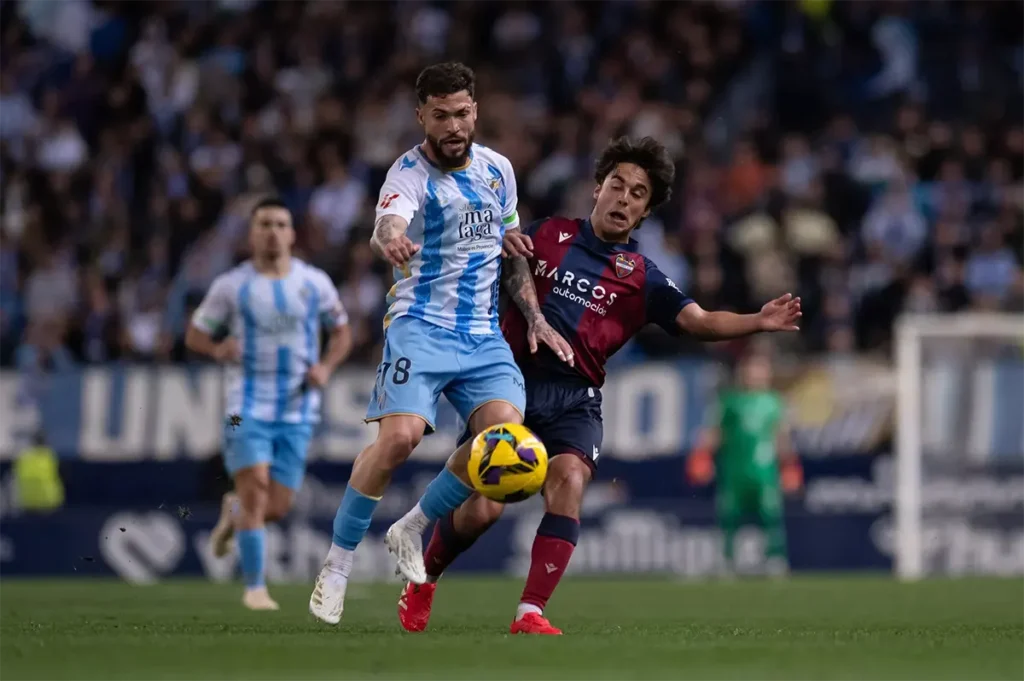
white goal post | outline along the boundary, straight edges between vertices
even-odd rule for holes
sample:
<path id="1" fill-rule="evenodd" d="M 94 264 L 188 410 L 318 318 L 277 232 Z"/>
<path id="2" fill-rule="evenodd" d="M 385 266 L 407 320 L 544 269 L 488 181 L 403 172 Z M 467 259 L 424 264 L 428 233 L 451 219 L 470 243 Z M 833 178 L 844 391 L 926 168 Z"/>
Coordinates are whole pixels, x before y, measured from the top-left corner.
<path id="1" fill-rule="evenodd" d="M 894 492 L 895 532 L 893 548 L 894 564 L 897 576 L 903 580 L 917 580 L 926 575 L 923 535 L 923 486 L 922 465 L 923 441 L 922 437 L 924 360 L 922 350 L 924 341 L 932 339 L 960 340 L 1005 340 L 1009 343 L 1024 343 L 1024 314 L 971 312 L 953 314 L 911 314 L 901 316 L 897 321 L 895 331 L 895 363 L 897 387 L 897 413 L 895 446 L 896 468 L 896 486 Z"/>

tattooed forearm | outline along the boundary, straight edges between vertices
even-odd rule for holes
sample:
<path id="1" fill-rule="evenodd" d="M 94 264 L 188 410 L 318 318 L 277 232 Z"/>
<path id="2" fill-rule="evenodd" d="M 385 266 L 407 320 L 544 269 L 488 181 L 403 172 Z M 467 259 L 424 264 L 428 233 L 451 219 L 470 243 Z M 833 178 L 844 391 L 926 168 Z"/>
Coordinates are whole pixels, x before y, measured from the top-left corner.
<path id="1" fill-rule="evenodd" d="M 503 279 L 505 289 L 527 320 L 531 323 L 542 316 L 535 288 L 527 259 L 521 256 L 515 256 L 507 260 L 503 269 Z"/>
<path id="2" fill-rule="evenodd" d="M 408 227 L 408 221 L 397 215 L 389 214 L 381 217 L 376 222 L 373 234 L 370 241 L 371 248 L 378 256 L 382 255 L 384 249 L 392 240 L 406 232 Z"/>

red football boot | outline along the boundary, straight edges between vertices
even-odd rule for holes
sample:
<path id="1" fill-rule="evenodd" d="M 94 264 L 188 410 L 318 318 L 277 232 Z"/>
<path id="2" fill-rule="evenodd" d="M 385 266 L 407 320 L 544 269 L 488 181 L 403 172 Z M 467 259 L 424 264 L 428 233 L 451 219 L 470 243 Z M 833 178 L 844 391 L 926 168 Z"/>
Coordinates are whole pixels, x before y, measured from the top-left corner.
<path id="1" fill-rule="evenodd" d="M 513 621 L 510 628 L 510 633 L 516 634 L 562 635 L 562 631 L 552 626 L 548 619 L 535 612 L 530 612 L 525 614 L 522 618 Z"/>
<path id="2" fill-rule="evenodd" d="M 398 614 L 401 625 L 407 632 L 421 632 L 425 630 L 429 622 L 436 583 L 426 583 L 419 586 L 408 582 L 400 597 L 398 603 Z"/>

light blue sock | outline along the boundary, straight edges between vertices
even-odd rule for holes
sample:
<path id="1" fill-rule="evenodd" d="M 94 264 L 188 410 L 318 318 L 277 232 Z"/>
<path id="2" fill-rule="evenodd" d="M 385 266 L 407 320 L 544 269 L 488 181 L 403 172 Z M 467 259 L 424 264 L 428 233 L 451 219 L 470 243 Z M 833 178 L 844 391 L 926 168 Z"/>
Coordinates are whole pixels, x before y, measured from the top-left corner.
<path id="1" fill-rule="evenodd" d="M 354 551 L 365 535 L 370 525 L 372 516 L 379 499 L 368 497 L 348 485 L 340 503 L 333 525 L 333 544 L 348 550 Z"/>
<path id="2" fill-rule="evenodd" d="M 265 561 L 265 528 L 241 530 L 237 532 L 238 544 L 243 576 L 247 588 L 261 587 L 265 585 L 264 565 Z"/>
<path id="3" fill-rule="evenodd" d="M 464 483 L 453 473 L 446 466 L 429 484 L 419 502 L 420 507 L 429 520 L 437 520 L 459 506 L 471 496 L 473 490 Z"/>

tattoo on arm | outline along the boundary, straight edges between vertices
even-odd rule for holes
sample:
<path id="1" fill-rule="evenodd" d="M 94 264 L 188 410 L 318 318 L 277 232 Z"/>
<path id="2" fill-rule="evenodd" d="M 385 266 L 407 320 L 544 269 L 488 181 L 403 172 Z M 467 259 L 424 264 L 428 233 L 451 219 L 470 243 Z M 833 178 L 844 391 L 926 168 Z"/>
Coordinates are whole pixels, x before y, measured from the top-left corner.
<path id="1" fill-rule="evenodd" d="M 384 215 L 376 221 L 374 231 L 371 240 L 371 246 L 379 255 L 388 244 L 394 239 L 404 234 L 408 227 L 408 221 L 397 215 Z"/>
<path id="2" fill-rule="evenodd" d="M 532 323 L 542 316 L 535 288 L 527 259 L 521 256 L 516 256 L 508 260 L 503 272 L 503 276 L 505 289 L 529 323 Z"/>

